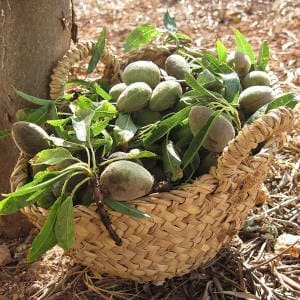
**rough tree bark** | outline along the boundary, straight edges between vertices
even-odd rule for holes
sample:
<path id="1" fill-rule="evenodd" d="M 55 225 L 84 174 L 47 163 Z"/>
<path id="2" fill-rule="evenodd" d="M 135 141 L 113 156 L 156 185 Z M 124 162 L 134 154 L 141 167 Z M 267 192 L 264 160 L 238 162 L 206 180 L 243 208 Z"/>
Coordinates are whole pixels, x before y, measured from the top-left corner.
<path id="1" fill-rule="evenodd" d="M 0 130 L 10 127 L 15 120 L 15 112 L 20 108 L 29 105 L 14 94 L 11 87 L 13 86 L 29 94 L 42 98 L 48 98 L 49 94 L 48 85 L 51 72 L 57 61 L 65 52 L 69 48 L 71 37 L 72 15 L 72 0 L 0 0 Z M 0 164 L 1 168 L 0 181 L 0 193 L 9 192 L 9 177 L 18 156 L 18 151 L 10 137 L 0 140 Z M 17 236 L 29 228 L 29 223 L 20 213 L 15 215 L 6 217 L 0 217 L 0 236 L 1 233 L 10 237 Z"/>

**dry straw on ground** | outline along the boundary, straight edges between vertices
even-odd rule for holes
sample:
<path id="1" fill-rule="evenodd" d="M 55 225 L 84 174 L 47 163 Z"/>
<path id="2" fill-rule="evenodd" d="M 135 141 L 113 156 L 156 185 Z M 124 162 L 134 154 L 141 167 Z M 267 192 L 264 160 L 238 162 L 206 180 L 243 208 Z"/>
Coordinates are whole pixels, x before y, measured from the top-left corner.
<path id="1" fill-rule="evenodd" d="M 227 299 L 288 299 L 295 300 L 300 298 L 300 258 L 296 242 L 278 246 L 278 237 L 283 234 L 300 235 L 300 201 L 299 197 L 300 191 L 300 114 L 298 109 L 298 115 L 294 130 L 288 138 L 287 144 L 277 155 L 266 182 L 266 187 L 269 194 L 266 198 L 266 202 L 254 208 L 239 236 L 209 264 L 185 276 L 154 284 L 138 285 L 134 283 L 108 277 L 103 278 L 91 274 L 81 266 L 74 265 L 68 257 L 64 257 L 58 247 L 51 251 L 42 259 L 30 265 L 25 262 L 25 255 L 35 232 L 25 240 L 4 241 L 9 247 L 14 257 L 11 263 L 0 270 L 0 294 L 16 299 L 69 299 Z M 287 91 L 299 90 L 300 66 L 300 23 L 299 1 L 276 0 L 228 1 L 198 1 L 194 0 L 168 1 L 116 0 L 108 2 L 97 0 L 74 1 L 78 16 L 79 34 L 80 39 L 96 38 L 103 26 L 107 26 L 110 33 L 110 41 L 115 47 L 114 51 L 120 51 L 123 39 L 135 25 L 144 22 L 162 25 L 162 15 L 167 7 L 176 15 L 178 25 L 187 33 L 192 35 L 198 46 L 212 46 L 218 37 L 227 45 L 232 46 L 232 28 L 239 28 L 251 41 L 256 48 L 260 41 L 264 39 L 269 40 L 272 51 L 272 62 L 270 67 L 280 78 L 282 88 Z"/>

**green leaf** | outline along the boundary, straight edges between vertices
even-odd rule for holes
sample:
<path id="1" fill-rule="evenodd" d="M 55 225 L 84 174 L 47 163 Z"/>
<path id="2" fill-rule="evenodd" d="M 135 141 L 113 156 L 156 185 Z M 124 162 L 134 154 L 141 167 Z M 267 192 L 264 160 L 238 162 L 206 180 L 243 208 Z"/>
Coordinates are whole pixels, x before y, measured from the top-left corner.
<path id="1" fill-rule="evenodd" d="M 269 62 L 269 58 L 270 54 L 268 42 L 267 41 L 263 41 L 263 43 L 262 43 L 259 51 L 259 55 L 257 61 L 257 67 L 256 69 L 260 70 L 265 71 L 266 68 Z"/>
<path id="2" fill-rule="evenodd" d="M 289 107 L 293 109 L 299 101 L 300 99 L 300 95 L 295 93 L 287 93 L 277 98 L 271 102 L 267 104 L 266 104 L 260 108 L 253 114 L 247 119 L 246 123 L 249 124 L 263 115 L 272 109 L 274 109 L 283 106 Z"/>
<path id="3" fill-rule="evenodd" d="M 212 84 L 217 83 L 217 79 L 213 73 L 207 69 L 205 69 L 201 72 L 200 72 L 196 80 L 202 86 L 210 86 Z"/>
<path id="4" fill-rule="evenodd" d="M 70 123 L 68 122 L 72 120 L 71 119 L 70 117 L 65 119 L 48 120 L 47 119 L 47 123 L 54 127 L 58 127 L 62 126 L 63 127 L 68 123 Z"/>
<path id="5" fill-rule="evenodd" d="M 74 243 L 75 239 L 74 227 L 73 222 L 73 217 L 74 211 L 73 202 L 71 197 L 67 197 L 67 198 L 63 200 L 57 214 L 57 219 L 55 225 L 55 234 L 57 241 L 58 245 L 64 249 L 65 251 L 69 250 Z"/>
<path id="6" fill-rule="evenodd" d="M 95 82 L 94 86 L 96 93 L 104 99 L 107 100 L 111 100 L 111 96 L 103 89 L 96 83 Z"/>
<path id="7" fill-rule="evenodd" d="M 52 106 L 48 105 L 44 105 L 36 109 L 26 108 L 18 110 L 16 114 L 16 117 L 18 121 L 26 121 L 32 123 L 34 123 L 40 125 L 44 123 L 49 117 L 50 107 Z"/>
<path id="8" fill-rule="evenodd" d="M 269 110 L 277 108 L 281 106 L 286 106 L 292 108 L 293 108 L 297 105 L 296 104 L 300 102 L 300 94 L 298 93 L 289 93 L 282 95 L 277 98 L 271 102 L 267 104 L 267 107 L 266 112 L 271 111 Z"/>
<path id="9" fill-rule="evenodd" d="M 111 119 L 115 117 L 117 113 L 117 110 L 115 106 L 107 101 L 100 101 L 102 102 L 98 103 L 96 108 L 95 109 L 95 118 L 101 118 L 106 117 Z"/>
<path id="10" fill-rule="evenodd" d="M 83 109 L 76 112 L 74 117 L 72 117 L 72 122 L 73 128 L 76 134 L 77 139 L 80 141 L 85 142 L 89 141 L 90 137 L 90 129 L 91 123 L 95 113 L 95 111 L 90 109 Z"/>
<path id="11" fill-rule="evenodd" d="M 93 137 L 95 137 L 99 135 L 108 125 L 110 120 L 109 118 L 106 118 L 100 121 L 98 121 L 91 125 L 91 129 Z"/>
<path id="12" fill-rule="evenodd" d="M 99 166 L 102 166 L 107 165 L 115 161 L 122 160 L 132 160 L 144 158 L 154 158 L 158 156 L 155 153 L 145 150 L 142 151 L 138 149 L 135 149 L 135 151 L 131 150 L 133 152 L 130 152 L 123 155 L 125 156 L 113 158 L 105 161 L 99 164 Z"/>
<path id="13" fill-rule="evenodd" d="M 178 40 L 185 41 L 192 41 L 192 38 L 189 36 L 185 34 L 180 32 L 176 32 L 175 36 L 176 36 Z"/>
<path id="14" fill-rule="evenodd" d="M 124 48 L 126 52 L 129 52 L 139 48 L 140 47 L 147 44 L 151 42 L 162 34 L 162 31 L 159 30 L 155 27 L 151 25 L 147 24 L 142 24 L 134 29 L 127 38 L 124 44 Z"/>
<path id="15" fill-rule="evenodd" d="M 102 153 L 102 157 L 109 153 L 111 151 L 113 144 L 113 139 L 109 133 L 108 133 L 106 129 L 105 129 L 101 132 L 104 137 L 104 140 L 108 142 L 107 143 L 104 147 Z"/>
<path id="16" fill-rule="evenodd" d="M 225 99 L 231 102 L 235 99 L 236 95 L 239 94 L 241 87 L 239 77 L 236 72 L 231 72 L 233 73 L 221 74 L 223 73 L 218 73 L 218 75 L 222 78 L 224 86 L 225 86 Z"/>
<path id="17" fill-rule="evenodd" d="M 48 187 L 48 188 L 38 190 L 31 195 L 26 200 L 26 201 L 28 204 L 29 205 L 33 204 L 47 198 L 51 197 L 53 199 L 54 197 L 52 193 L 52 187 Z"/>
<path id="18" fill-rule="evenodd" d="M 236 49 L 241 52 L 249 56 L 252 65 L 253 64 L 254 66 L 255 62 L 255 58 L 253 50 L 251 46 L 245 37 L 239 30 L 235 29 L 234 30 L 236 46 Z"/>
<path id="19" fill-rule="evenodd" d="M 64 85 L 65 87 L 82 86 L 87 88 L 88 89 L 92 88 L 93 86 L 93 82 L 87 80 L 79 79 L 75 79 L 67 81 Z"/>
<path id="20" fill-rule="evenodd" d="M 222 111 L 216 111 L 211 114 L 211 115 L 206 123 L 198 132 L 194 137 L 191 142 L 189 146 L 185 152 L 182 161 L 182 168 L 184 169 L 191 163 L 193 159 L 198 153 L 205 140 L 208 135 L 211 128 L 214 124 L 217 118 L 218 118 Z"/>
<path id="21" fill-rule="evenodd" d="M 31 103 L 42 106 L 51 104 L 52 106 L 54 102 L 51 100 L 42 99 L 32 96 L 29 95 L 21 91 L 20 91 L 14 87 L 13 88 L 15 92 L 15 93 L 25 100 Z"/>
<path id="22" fill-rule="evenodd" d="M 118 145 L 126 143 L 130 141 L 134 136 L 137 130 L 137 128 L 134 124 L 131 118 L 130 114 L 119 114 L 119 115 L 115 123 L 114 130 L 114 136 Z"/>
<path id="23" fill-rule="evenodd" d="M 217 40 L 216 45 L 216 49 L 218 57 L 219 62 L 226 63 L 227 57 L 227 50 L 223 43 L 219 40 Z"/>
<path id="24" fill-rule="evenodd" d="M 67 141 L 61 138 L 53 137 L 55 136 L 50 136 L 49 139 L 55 146 L 60 147 L 64 147 L 69 148 L 73 150 L 78 150 L 83 149 L 83 146 L 80 144 L 72 142 Z"/>
<path id="25" fill-rule="evenodd" d="M 87 71 L 87 74 L 89 74 L 94 71 L 95 68 L 103 54 L 106 41 L 107 33 L 107 29 L 104 27 L 101 33 L 95 46 L 95 49 L 90 60 Z"/>
<path id="26" fill-rule="evenodd" d="M 183 172 L 180 166 L 181 164 L 181 159 L 175 149 L 174 145 L 172 141 L 166 138 L 165 142 L 163 144 L 162 151 L 163 163 L 164 173 L 169 173 L 171 176 L 171 181 L 176 181 L 182 178 L 183 176 Z"/>
<path id="27" fill-rule="evenodd" d="M 7 135 L 8 137 L 11 133 L 11 129 L 5 129 L 1 131 L 0 132 L 0 140 L 6 137 Z"/>
<path id="28" fill-rule="evenodd" d="M 36 175 L 32 181 L 24 185 L 14 192 L 9 194 L 8 196 L 11 197 L 15 197 L 24 195 L 29 194 L 38 190 L 54 184 L 55 182 L 64 177 L 68 175 L 68 173 L 72 171 L 71 170 L 67 170 L 67 171 L 60 173 L 61 172 L 56 172 L 42 171 L 36 174 Z M 0 206 L 0 212 L 1 210 L 1 204 Z"/>
<path id="29" fill-rule="evenodd" d="M 153 129 L 143 138 L 143 142 L 145 146 L 149 146 L 164 136 L 173 128 L 179 124 L 186 118 L 187 118 L 190 111 L 191 107 L 185 107 L 185 108 L 181 110 L 169 117 L 161 121 L 154 125 Z"/>
<path id="30" fill-rule="evenodd" d="M 40 232 L 36 237 L 32 243 L 28 256 L 28 260 L 31 262 L 37 259 L 57 244 L 57 242 L 55 234 L 55 225 L 57 218 L 57 214 L 60 207 L 63 199 L 60 196 L 55 202 L 52 206 L 49 212 L 49 214 Z"/>
<path id="31" fill-rule="evenodd" d="M 199 96 L 207 96 L 217 101 L 221 99 L 222 100 L 223 100 L 221 96 L 217 96 L 216 94 L 211 92 L 205 88 L 200 84 L 197 81 L 193 76 L 192 74 L 186 73 L 185 74 L 185 78 L 186 84 L 190 86 L 193 89 L 197 91 Z"/>
<path id="32" fill-rule="evenodd" d="M 151 217 L 149 215 L 139 210 L 134 207 L 123 201 L 118 201 L 111 199 L 105 199 L 104 201 L 107 206 L 108 206 L 112 209 L 125 215 L 141 219 L 147 218 Z"/>
<path id="33" fill-rule="evenodd" d="M 176 28 L 176 24 L 175 17 L 167 11 L 164 15 L 164 25 L 167 30 L 172 33 L 175 34 L 177 30 Z"/>
<path id="34" fill-rule="evenodd" d="M 17 197 L 15 196 L 8 195 L 6 198 L 0 201 L 0 215 L 8 215 L 14 213 L 27 206 L 31 204 L 27 202 L 27 199 L 28 195 L 22 195 Z"/>
<path id="35" fill-rule="evenodd" d="M 36 154 L 29 162 L 33 165 L 39 165 L 43 164 L 48 165 L 55 165 L 60 163 L 65 160 L 70 159 L 76 160 L 76 158 L 72 156 L 72 155 L 67 149 L 60 147 L 59 148 L 49 149 L 43 150 Z"/>

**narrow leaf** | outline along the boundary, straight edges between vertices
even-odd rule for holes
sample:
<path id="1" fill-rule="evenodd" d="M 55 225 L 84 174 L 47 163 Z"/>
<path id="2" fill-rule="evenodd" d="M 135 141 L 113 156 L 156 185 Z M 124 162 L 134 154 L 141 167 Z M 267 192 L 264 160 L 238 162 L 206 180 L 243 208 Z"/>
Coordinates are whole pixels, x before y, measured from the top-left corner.
<path id="1" fill-rule="evenodd" d="M 173 142 L 169 140 L 166 137 L 165 143 L 164 141 L 162 151 L 163 163 L 164 173 L 169 173 L 171 176 L 171 181 L 175 182 L 183 177 L 183 172 L 180 166 L 181 164 L 181 159 L 175 149 Z"/>
<path id="2" fill-rule="evenodd" d="M 29 194 L 38 190 L 54 184 L 55 182 L 64 177 L 67 176 L 70 171 L 69 170 L 67 171 L 62 173 L 56 172 L 42 171 L 37 174 L 34 178 L 34 180 L 29 183 L 26 184 L 14 192 L 9 194 L 9 196 L 15 197 L 24 195 Z M 0 210 L 1 212 L 1 207 Z"/>
<path id="3" fill-rule="evenodd" d="M 205 88 L 200 84 L 197 81 L 191 74 L 187 73 L 185 75 L 185 80 L 187 85 L 188 85 L 192 88 L 197 91 L 199 96 L 207 96 L 217 101 L 221 99 L 222 100 L 223 100 L 222 98 L 211 92 Z"/>
<path id="4" fill-rule="evenodd" d="M 266 68 L 269 62 L 269 58 L 270 54 L 268 42 L 267 41 L 263 41 L 263 43 L 262 43 L 259 51 L 259 55 L 257 61 L 257 69 L 260 70 L 265 71 Z"/>
<path id="5" fill-rule="evenodd" d="M 116 211 L 121 213 L 122 214 L 137 218 L 141 219 L 150 217 L 149 215 L 139 210 L 134 207 L 123 201 L 118 201 L 111 199 L 105 199 L 104 201 L 107 206 Z"/>
<path id="6" fill-rule="evenodd" d="M 255 62 L 255 58 L 253 50 L 251 46 L 245 37 L 239 30 L 235 29 L 234 32 L 235 35 L 236 49 L 241 52 L 249 56 L 252 65 L 253 64 L 254 66 Z"/>
<path id="7" fill-rule="evenodd" d="M 294 93 L 289 93 L 282 95 L 277 98 L 268 104 L 267 105 L 266 113 L 272 109 L 278 108 L 278 107 L 282 106 L 286 106 L 292 108 L 293 108 L 297 105 L 296 104 L 300 102 L 300 94 Z"/>
<path id="8" fill-rule="evenodd" d="M 111 151 L 113 143 L 113 139 L 109 133 L 105 129 L 101 132 L 104 137 L 104 139 L 107 143 L 103 148 L 102 154 L 102 158 L 104 156 Z"/>
<path id="9" fill-rule="evenodd" d="M 20 91 L 14 87 L 13 88 L 15 92 L 15 93 L 25 100 L 31 103 L 42 106 L 45 105 L 53 104 L 53 101 L 51 100 L 42 99 L 32 96 L 29 95 L 21 91 Z"/>
<path id="10" fill-rule="evenodd" d="M 105 161 L 99 164 L 99 166 L 102 166 L 107 165 L 115 161 L 122 160 L 134 160 L 144 158 L 154 158 L 158 156 L 155 153 L 145 150 L 142 151 L 138 150 L 137 151 L 124 154 L 124 156 L 120 157 L 113 158 Z"/>
<path id="11" fill-rule="evenodd" d="M 67 149 L 60 147 L 59 148 L 49 149 L 43 150 L 36 154 L 29 162 L 33 165 L 38 165 L 42 164 L 49 165 L 55 165 L 60 163 L 65 160 L 70 159 L 75 159 L 70 152 Z"/>
<path id="12" fill-rule="evenodd" d="M 191 163 L 193 159 L 200 149 L 209 133 L 210 130 L 214 124 L 216 120 L 221 113 L 223 111 L 216 111 L 211 114 L 211 115 L 206 123 L 198 132 L 194 137 L 191 142 L 189 146 L 185 152 L 182 161 L 182 168 L 184 169 Z"/>
<path id="13" fill-rule="evenodd" d="M 79 79 L 75 79 L 67 81 L 64 85 L 66 87 L 81 86 L 85 87 L 89 89 L 93 86 L 93 82 L 87 80 Z"/>
<path id="14" fill-rule="evenodd" d="M 90 60 L 87 71 L 87 74 L 89 74 L 94 71 L 95 68 L 103 54 L 106 41 L 107 33 L 107 29 L 104 27 L 100 35 L 96 44 L 95 49 Z"/>
<path id="15" fill-rule="evenodd" d="M 218 57 L 219 62 L 221 62 L 226 63 L 227 55 L 227 50 L 223 43 L 219 40 L 217 40 L 216 45 L 216 49 Z"/>
<path id="16" fill-rule="evenodd" d="M 120 145 L 128 142 L 133 138 L 137 130 L 137 128 L 134 124 L 131 118 L 130 114 L 119 114 L 119 115 L 115 123 L 114 130 L 114 136 L 116 140 L 116 143 Z"/>
<path id="17" fill-rule="evenodd" d="M 173 128 L 179 124 L 186 118 L 187 118 L 190 111 L 191 107 L 185 107 L 185 108 L 179 111 L 173 115 L 163 120 L 156 124 L 152 130 L 144 137 L 143 141 L 145 145 L 145 146 L 149 146 L 164 136 Z"/>
<path id="18" fill-rule="evenodd" d="M 58 127 L 62 126 L 63 127 L 72 120 L 71 119 L 70 117 L 65 119 L 48 120 L 47 119 L 47 123 L 54 127 Z"/>
<path id="19" fill-rule="evenodd" d="M 34 123 L 40 125 L 44 123 L 50 116 L 49 115 L 50 109 L 50 105 L 44 105 L 40 107 L 35 109 L 27 108 L 21 109 L 17 111 L 16 116 L 17 120 L 20 121 L 26 121 L 32 123 Z"/>
<path id="20" fill-rule="evenodd" d="M 115 106 L 111 103 L 107 101 L 100 101 L 102 102 L 98 103 L 94 110 L 95 112 L 95 117 L 93 118 L 101 118 L 106 117 L 111 119 L 115 117 L 117 113 L 117 110 Z"/>
<path id="21" fill-rule="evenodd" d="M 95 122 L 95 123 L 91 125 L 91 129 L 93 137 L 96 137 L 97 136 L 106 128 L 109 123 L 110 119 L 108 118 L 106 118 L 101 121 Z"/>
<path id="22" fill-rule="evenodd" d="M 50 188 L 45 188 L 47 189 L 42 189 L 38 190 L 31 195 L 26 199 L 26 202 L 31 205 L 32 204 L 33 204 L 39 200 L 39 199 L 43 198 L 43 195 L 48 195 L 52 192 Z"/>
<path id="23" fill-rule="evenodd" d="M 164 25 L 167 30 L 172 33 L 175 34 L 177 30 L 176 28 L 176 24 L 175 17 L 171 14 L 170 13 L 168 10 L 164 15 Z"/>
<path id="24" fill-rule="evenodd" d="M 84 147 L 80 144 L 75 143 L 67 141 L 61 138 L 53 137 L 55 136 L 50 136 L 49 139 L 55 146 L 61 147 L 65 147 L 69 148 L 73 150 L 78 150 L 83 148 Z"/>
<path id="25" fill-rule="evenodd" d="M 65 251 L 69 250 L 74 243 L 75 239 L 74 227 L 73 222 L 73 217 L 74 211 L 73 202 L 71 197 L 66 197 L 68 198 L 64 199 L 58 211 L 57 215 L 57 219 L 55 225 L 55 234 L 57 241 L 58 245 L 62 247 Z"/>
<path id="26" fill-rule="evenodd" d="M 0 201 L 0 215 L 8 215 L 14 213 L 27 206 L 31 204 L 27 202 L 27 198 L 29 195 L 14 196 L 8 195 L 6 198 Z"/>
<path id="27" fill-rule="evenodd" d="M 287 93 L 277 98 L 271 102 L 267 104 L 266 104 L 260 108 L 253 114 L 247 119 L 246 123 L 249 124 L 263 115 L 272 109 L 274 109 L 283 106 L 289 107 L 293 109 L 300 100 L 300 95 L 295 93 Z"/>
<path id="28" fill-rule="evenodd" d="M 107 100 L 111 100 L 111 96 L 103 89 L 96 83 L 95 82 L 94 86 L 96 93 L 104 99 Z"/>
<path id="29" fill-rule="evenodd" d="M 125 51 L 128 52 L 132 51 L 138 48 L 151 42 L 162 34 L 162 31 L 159 30 L 155 27 L 146 23 L 135 28 L 126 39 L 124 46 Z"/>
<path id="30" fill-rule="evenodd" d="M 89 140 L 91 122 L 95 112 L 91 110 L 85 115 L 78 115 L 77 117 L 73 117 L 72 120 L 73 127 L 75 131 L 76 135 L 76 136 L 79 141 L 86 142 Z"/>
<path id="31" fill-rule="evenodd" d="M 61 205 L 62 198 L 58 198 L 52 206 L 49 212 L 49 214 L 40 232 L 36 237 L 32 243 L 28 256 L 28 260 L 31 262 L 37 259 L 57 244 L 57 242 L 54 229 L 57 218 L 57 214 L 59 209 Z"/>
<path id="32" fill-rule="evenodd" d="M 221 73 L 217 74 L 222 78 L 225 89 L 225 99 L 229 101 L 230 102 L 232 102 L 236 95 L 237 94 L 240 92 L 241 87 L 239 77 L 236 72 L 232 72 L 232 73 L 223 74 Z"/>
<path id="33" fill-rule="evenodd" d="M 182 41 L 192 41 L 192 38 L 189 36 L 185 34 L 180 32 L 176 32 L 175 36 L 178 37 L 176 38 Z"/>

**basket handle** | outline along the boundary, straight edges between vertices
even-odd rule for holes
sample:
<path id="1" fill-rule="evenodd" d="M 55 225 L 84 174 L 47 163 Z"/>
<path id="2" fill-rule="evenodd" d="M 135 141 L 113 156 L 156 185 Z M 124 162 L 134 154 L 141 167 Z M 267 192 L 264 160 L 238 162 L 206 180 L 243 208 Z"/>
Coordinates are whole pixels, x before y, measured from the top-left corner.
<path id="1" fill-rule="evenodd" d="M 58 63 L 56 67 L 54 68 L 51 76 L 50 89 L 50 98 L 54 100 L 64 95 L 64 85 L 68 80 L 70 71 L 74 64 L 92 55 L 96 45 L 96 41 L 85 41 L 77 44 L 73 47 L 67 51 L 67 52 Z M 105 65 L 102 78 L 106 80 L 109 83 L 115 83 L 119 81 L 120 64 L 117 58 L 112 53 L 106 44 L 101 60 L 104 65 Z"/>
<path id="2" fill-rule="evenodd" d="M 280 137 L 282 141 L 282 133 L 291 129 L 293 125 L 293 111 L 288 108 L 281 107 L 273 110 L 259 118 L 249 125 L 244 126 L 237 136 L 227 146 L 218 160 L 217 177 L 221 182 L 229 181 L 235 177 L 238 169 L 243 161 L 251 155 L 251 150 L 255 149 L 258 145 L 258 144 L 269 140 L 265 145 L 263 149 L 253 157 L 258 157 L 267 153 L 273 153 L 282 147 L 282 142 L 279 141 Z"/>

